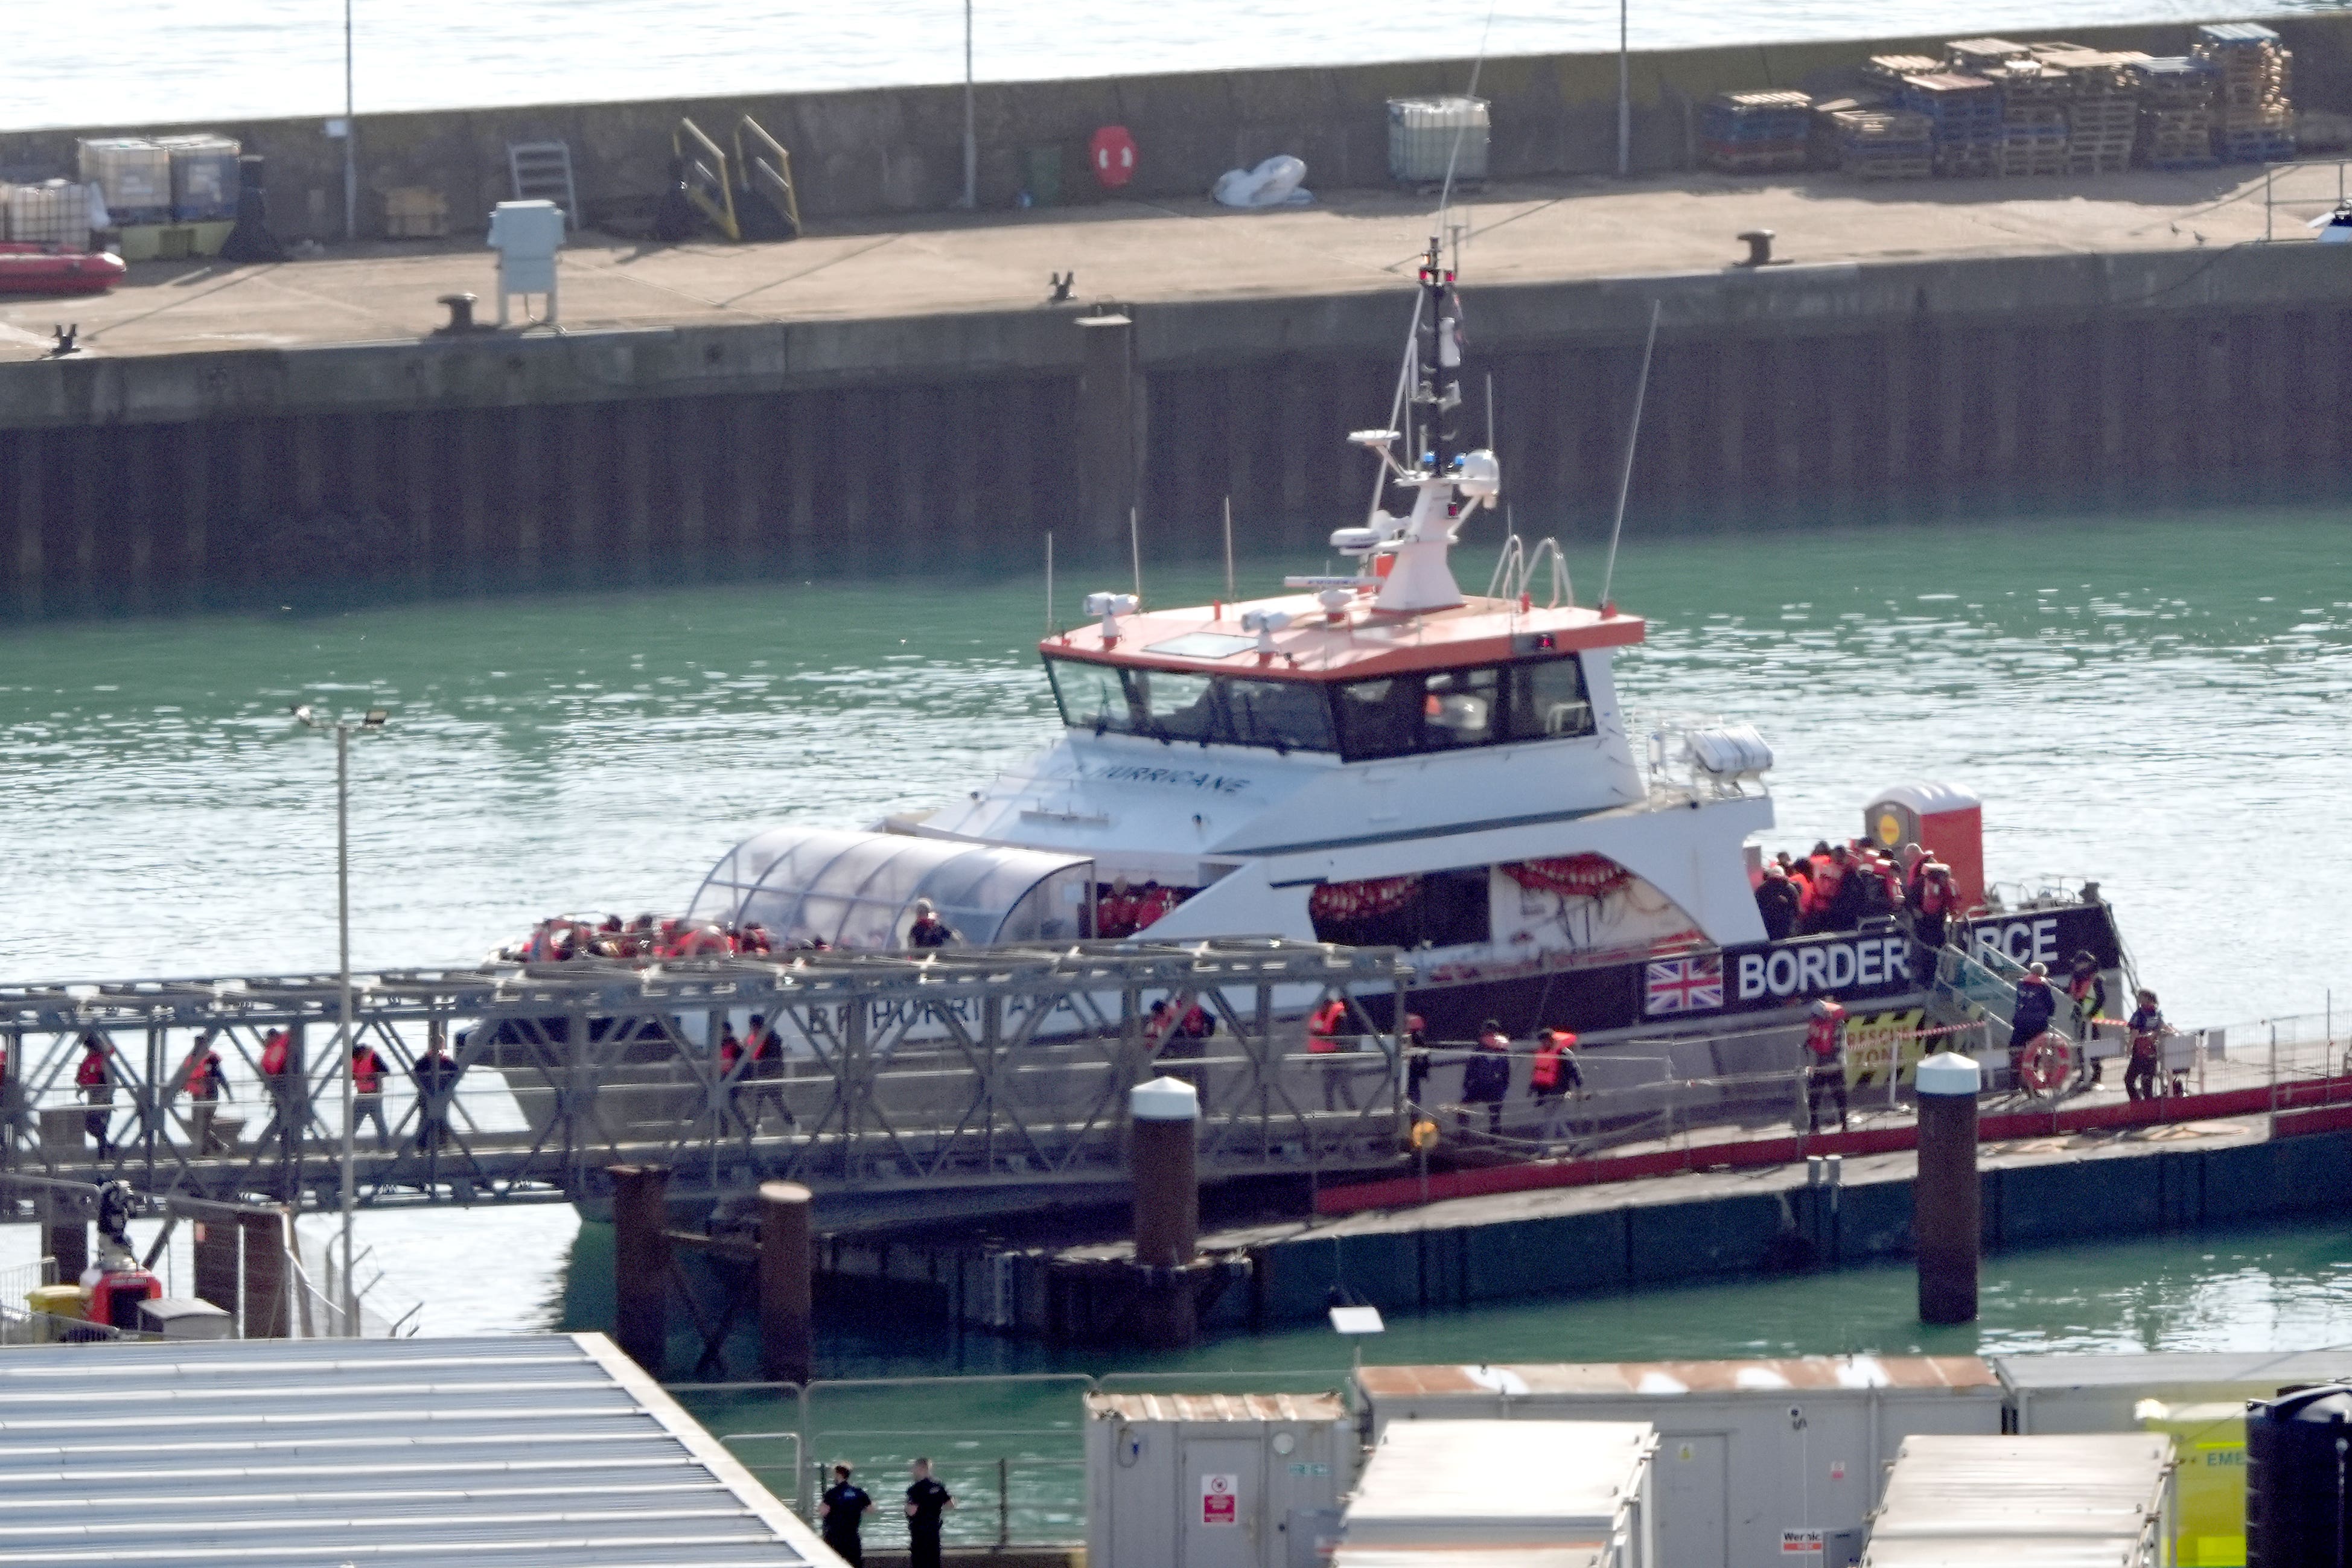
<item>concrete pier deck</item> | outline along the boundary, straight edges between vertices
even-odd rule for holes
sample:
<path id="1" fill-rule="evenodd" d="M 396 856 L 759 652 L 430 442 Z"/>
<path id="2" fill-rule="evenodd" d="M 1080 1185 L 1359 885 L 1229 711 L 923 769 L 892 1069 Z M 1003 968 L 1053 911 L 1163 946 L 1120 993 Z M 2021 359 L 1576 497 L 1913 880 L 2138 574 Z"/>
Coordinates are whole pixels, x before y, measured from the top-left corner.
<path id="1" fill-rule="evenodd" d="M 1402 193 L 1348 191 L 1307 208 L 1244 214 L 1197 201 L 1115 201 L 1078 209 L 833 224 L 794 243 L 644 245 L 586 232 L 562 254 L 560 327 L 531 332 L 644 331 L 678 327 L 902 319 L 1028 310 L 1046 301 L 1048 273 L 1076 271 L 1078 301 L 1137 304 L 1403 293 L 1433 224 L 1433 200 Z M 1571 281 L 1740 275 L 1741 231 L 1776 230 L 1775 258 L 1798 270 L 1853 264 L 2165 252 L 2217 254 L 2264 236 L 2263 174 L 2240 167 L 2073 179 L 1864 184 L 1830 172 L 1772 184 L 1699 174 L 1623 182 L 1589 177 L 1497 185 L 1457 199 L 1465 283 L 1474 290 Z M 495 317 L 493 255 L 479 245 L 369 242 L 271 267 L 184 261 L 135 263 L 127 284 L 103 299 L 0 300 L 0 352 L 18 360 L 45 354 L 58 320 L 79 321 L 84 353 L 121 356 L 394 342 L 429 337 L 446 318 L 436 297 L 464 290 L 483 296 L 482 319 Z M 2275 214 L 2278 238 L 2302 242 L 2323 181 L 2307 173 L 2279 188 L 2315 198 Z M 10 400 L 0 379 L 0 420 Z"/>

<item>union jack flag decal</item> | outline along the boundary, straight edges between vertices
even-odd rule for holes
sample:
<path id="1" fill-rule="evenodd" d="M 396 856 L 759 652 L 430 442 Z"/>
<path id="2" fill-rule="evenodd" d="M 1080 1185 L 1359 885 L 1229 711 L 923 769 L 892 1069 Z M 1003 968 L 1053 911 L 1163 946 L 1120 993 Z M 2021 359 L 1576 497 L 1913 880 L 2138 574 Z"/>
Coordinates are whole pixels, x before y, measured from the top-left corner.
<path id="1" fill-rule="evenodd" d="M 1645 1015 L 1652 1016 L 1722 1008 L 1725 998 L 1721 957 L 1717 955 L 1654 961 L 1646 964 Z"/>

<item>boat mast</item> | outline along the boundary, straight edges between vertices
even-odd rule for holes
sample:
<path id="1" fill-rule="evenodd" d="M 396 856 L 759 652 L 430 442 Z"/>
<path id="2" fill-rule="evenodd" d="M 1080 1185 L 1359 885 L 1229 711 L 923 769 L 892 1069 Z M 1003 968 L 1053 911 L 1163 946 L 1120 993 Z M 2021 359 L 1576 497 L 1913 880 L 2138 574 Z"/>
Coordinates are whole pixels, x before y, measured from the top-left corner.
<path id="1" fill-rule="evenodd" d="M 1417 327 L 1415 402 L 1415 458 L 1425 472 L 1444 474 L 1455 455 L 1455 415 L 1462 402 L 1459 379 L 1462 353 L 1454 272 L 1444 266 L 1440 237 L 1433 236 L 1418 272 L 1423 297 Z"/>

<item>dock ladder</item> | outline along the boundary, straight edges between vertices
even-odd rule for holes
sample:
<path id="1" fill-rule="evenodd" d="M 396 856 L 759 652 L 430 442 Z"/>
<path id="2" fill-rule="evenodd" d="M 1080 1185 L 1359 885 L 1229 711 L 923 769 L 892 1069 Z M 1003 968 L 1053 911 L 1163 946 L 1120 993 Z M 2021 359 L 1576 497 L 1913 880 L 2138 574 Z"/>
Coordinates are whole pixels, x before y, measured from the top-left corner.
<path id="1" fill-rule="evenodd" d="M 732 241 L 798 237 L 802 227 L 789 152 L 748 114 L 740 118 L 732 132 L 733 156 L 690 119 L 681 119 L 672 139 L 678 176 L 686 197 L 718 231 Z"/>

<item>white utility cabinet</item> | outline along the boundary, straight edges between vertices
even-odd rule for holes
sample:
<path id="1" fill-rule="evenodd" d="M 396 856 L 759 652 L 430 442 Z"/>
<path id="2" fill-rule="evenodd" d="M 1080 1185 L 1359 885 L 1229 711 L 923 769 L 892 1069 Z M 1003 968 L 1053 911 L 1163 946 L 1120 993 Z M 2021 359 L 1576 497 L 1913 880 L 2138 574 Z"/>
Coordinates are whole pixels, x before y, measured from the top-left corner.
<path id="1" fill-rule="evenodd" d="M 1087 1395 L 1087 1562 L 1124 1568 L 1308 1568 L 1326 1560 L 1338 1532 L 1339 1497 L 1354 1475 L 1354 1424 L 1339 1394 L 1095 1394 Z"/>
<path id="2" fill-rule="evenodd" d="M 557 255 L 565 236 L 565 214 L 553 202 L 540 200 L 499 203 L 491 215 L 488 244 L 499 253 L 499 325 L 509 324 L 509 296 L 526 296 L 525 315 L 529 320 L 529 295 L 544 295 L 547 308 L 540 321 L 553 322 L 557 318 Z"/>

